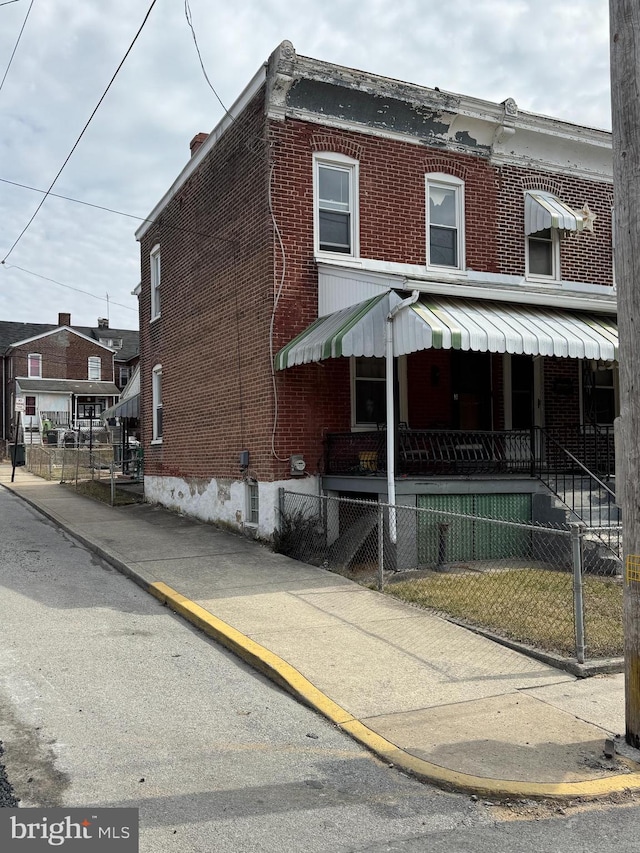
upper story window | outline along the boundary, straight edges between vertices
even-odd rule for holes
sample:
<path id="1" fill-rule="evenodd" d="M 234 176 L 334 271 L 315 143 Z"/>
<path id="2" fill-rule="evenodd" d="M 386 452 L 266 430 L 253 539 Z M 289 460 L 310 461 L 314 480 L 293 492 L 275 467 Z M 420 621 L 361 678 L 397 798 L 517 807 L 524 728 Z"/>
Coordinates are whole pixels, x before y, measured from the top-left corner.
<path id="1" fill-rule="evenodd" d="M 152 440 L 159 443 L 162 442 L 163 434 L 163 414 L 162 391 L 162 365 L 157 365 L 153 368 L 152 377 Z"/>
<path id="2" fill-rule="evenodd" d="M 460 179 L 444 174 L 431 174 L 426 176 L 427 266 L 431 268 L 461 270 L 465 269 L 464 258 L 464 184 Z"/>
<path id="3" fill-rule="evenodd" d="M 128 383 L 130 376 L 130 367 L 126 366 L 121 366 L 119 369 L 119 383 L 120 387 L 124 387 Z"/>
<path id="4" fill-rule="evenodd" d="M 314 216 L 315 252 L 328 252 L 357 257 L 359 253 L 358 220 L 358 162 L 346 156 L 337 154 L 314 155 Z"/>
<path id="5" fill-rule="evenodd" d="M 526 269 L 527 277 L 538 277 L 556 280 L 560 279 L 559 246 L 559 241 L 557 229 L 546 228 L 528 235 L 526 257 L 527 265 Z"/>
<path id="6" fill-rule="evenodd" d="M 28 356 L 28 377 L 33 378 L 42 378 L 42 355 L 38 353 L 30 353 Z"/>
<path id="7" fill-rule="evenodd" d="M 152 320 L 160 316 L 161 312 L 160 292 L 161 282 L 161 259 L 160 246 L 156 245 L 151 251 L 150 256 L 151 300 L 151 318 Z"/>
<path id="8" fill-rule="evenodd" d="M 93 356 L 88 358 L 88 380 L 101 381 L 101 358 L 99 357 Z"/>
<path id="9" fill-rule="evenodd" d="M 560 256 L 560 240 L 568 234 L 593 230 L 593 221 L 597 218 L 591 212 L 586 204 L 581 210 L 575 210 L 559 198 L 545 190 L 529 190 L 525 193 L 524 202 L 526 251 L 526 277 L 556 281 L 561 279 Z"/>

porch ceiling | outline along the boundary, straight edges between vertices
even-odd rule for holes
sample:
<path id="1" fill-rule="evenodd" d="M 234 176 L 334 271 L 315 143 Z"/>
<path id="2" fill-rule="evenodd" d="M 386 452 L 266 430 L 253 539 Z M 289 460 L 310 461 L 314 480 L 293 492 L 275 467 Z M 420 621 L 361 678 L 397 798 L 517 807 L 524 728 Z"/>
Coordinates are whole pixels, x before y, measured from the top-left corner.
<path id="1" fill-rule="evenodd" d="M 423 295 L 419 301 L 397 314 L 394 321 L 394 355 L 398 356 L 430 348 L 548 356 L 614 361 L 618 356 L 618 331 L 615 321 L 598 315 L 497 302 L 439 297 Z M 390 311 L 400 300 L 400 296 L 392 291 L 318 319 L 280 351 L 275 358 L 276 370 L 339 356 L 384 356 L 386 319 Z"/>

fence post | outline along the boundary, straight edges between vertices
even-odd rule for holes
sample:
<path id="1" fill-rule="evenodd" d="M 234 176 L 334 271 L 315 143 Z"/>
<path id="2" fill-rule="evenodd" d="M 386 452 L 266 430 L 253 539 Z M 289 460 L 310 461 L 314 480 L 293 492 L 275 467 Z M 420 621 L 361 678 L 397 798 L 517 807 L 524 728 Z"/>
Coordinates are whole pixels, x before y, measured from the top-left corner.
<path id="1" fill-rule="evenodd" d="M 115 501 L 115 488 L 114 465 L 113 459 L 110 463 L 110 503 L 113 508 Z"/>
<path id="2" fill-rule="evenodd" d="M 384 508 L 384 504 L 379 501 L 378 508 L 378 579 L 378 590 L 382 592 L 384 589 Z"/>
<path id="3" fill-rule="evenodd" d="M 278 487 L 278 518 L 276 521 L 276 526 L 278 531 L 282 531 L 282 522 L 284 517 L 284 513 L 285 491 L 284 487 Z"/>
<path id="4" fill-rule="evenodd" d="M 570 524 L 571 530 L 572 558 L 573 572 L 573 587 L 575 634 L 576 656 L 578 663 L 583 664 L 585 660 L 584 602 L 583 597 L 583 543 L 584 525 L 580 522 L 575 522 Z"/>

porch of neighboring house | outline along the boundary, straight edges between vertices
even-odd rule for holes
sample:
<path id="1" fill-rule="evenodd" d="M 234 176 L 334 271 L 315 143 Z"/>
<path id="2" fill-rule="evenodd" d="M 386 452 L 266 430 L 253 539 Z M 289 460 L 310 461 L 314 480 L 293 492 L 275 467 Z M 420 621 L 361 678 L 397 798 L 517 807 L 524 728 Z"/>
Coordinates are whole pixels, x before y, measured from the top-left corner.
<path id="1" fill-rule="evenodd" d="M 64 380 L 17 379 L 16 394 L 25 398 L 25 409 L 22 419 L 22 438 L 25 445 L 42 444 L 76 446 L 95 441 L 105 443 L 111 441 L 101 417 L 102 412 L 116 400 L 119 392 L 114 383 Z"/>

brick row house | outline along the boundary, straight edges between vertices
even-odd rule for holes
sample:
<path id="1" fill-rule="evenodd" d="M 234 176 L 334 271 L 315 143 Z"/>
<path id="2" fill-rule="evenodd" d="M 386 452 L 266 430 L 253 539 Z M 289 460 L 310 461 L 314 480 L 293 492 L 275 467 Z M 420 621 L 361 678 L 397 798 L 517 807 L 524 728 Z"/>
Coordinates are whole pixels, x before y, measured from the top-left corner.
<path id="1" fill-rule="evenodd" d="M 72 429 L 101 425 L 100 415 L 119 398 L 138 360 L 138 331 L 111 329 L 106 319 L 99 319 L 96 327 L 71 326 L 71 314 L 59 313 L 57 325 L 0 321 L 0 355 L 2 375 L 2 438 L 6 441 L 14 441 L 16 424 L 15 397 L 24 397 L 25 409 L 21 417 L 22 439 L 28 444 L 43 443 L 43 423 L 54 433 Z"/>
<path id="2" fill-rule="evenodd" d="M 536 520 L 548 485 L 541 475 L 571 456 L 602 481 L 614 474 L 612 423 L 618 409 L 616 304 L 612 252 L 612 175 L 610 134 L 519 110 L 513 99 L 495 103 L 405 83 L 299 56 L 289 42 L 282 42 L 213 131 L 193 138 L 191 158 L 136 234 L 141 246 L 140 322 L 142 411 L 146 499 L 268 538 L 275 531 L 279 487 L 316 494 L 357 496 L 415 506 L 446 506 Z"/>

